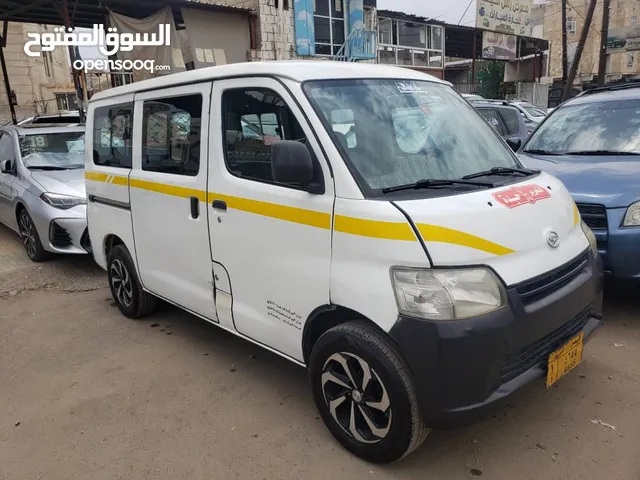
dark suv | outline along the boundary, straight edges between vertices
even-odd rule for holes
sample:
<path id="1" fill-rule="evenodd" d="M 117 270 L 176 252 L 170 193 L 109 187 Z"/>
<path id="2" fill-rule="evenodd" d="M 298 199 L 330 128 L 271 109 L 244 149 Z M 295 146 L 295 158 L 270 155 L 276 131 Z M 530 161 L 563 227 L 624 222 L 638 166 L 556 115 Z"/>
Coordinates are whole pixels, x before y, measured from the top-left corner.
<path id="1" fill-rule="evenodd" d="M 509 144 L 516 144 L 518 139 L 522 144 L 531 135 L 533 128 L 526 125 L 523 117 L 518 109 L 510 105 L 506 101 L 496 100 L 472 100 L 471 104 L 496 130 L 505 140 L 511 140 Z"/>

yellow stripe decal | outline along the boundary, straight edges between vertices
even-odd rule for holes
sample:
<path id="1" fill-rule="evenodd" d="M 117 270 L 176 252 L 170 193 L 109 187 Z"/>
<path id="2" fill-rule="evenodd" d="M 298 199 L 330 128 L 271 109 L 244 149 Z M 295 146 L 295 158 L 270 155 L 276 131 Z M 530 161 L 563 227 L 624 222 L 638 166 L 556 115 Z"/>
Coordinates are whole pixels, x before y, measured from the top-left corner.
<path id="1" fill-rule="evenodd" d="M 335 215 L 334 224 L 334 230 L 338 232 L 362 236 L 393 240 L 402 240 L 415 241 L 416 237 L 408 223 L 389 222 L 383 221 L 369 220 L 339 215 Z"/>
<path id="2" fill-rule="evenodd" d="M 206 202 L 206 193 L 201 190 L 166 184 L 136 179 L 130 179 L 130 185 L 131 187 L 155 192 L 183 198 L 194 197 L 198 198 L 201 202 Z"/>
<path id="3" fill-rule="evenodd" d="M 207 193 L 201 190 L 136 179 L 129 179 L 124 176 L 111 175 L 95 172 L 85 172 L 85 179 L 125 186 L 129 183 L 131 187 L 183 198 L 194 197 L 205 203 L 220 200 L 225 201 L 229 208 L 291 222 L 324 229 L 331 229 L 331 215 L 327 213 L 216 193 L 212 192 Z M 334 230 L 341 233 L 383 239 L 407 241 L 416 241 L 415 236 L 408 223 L 390 222 L 357 218 L 340 215 L 334 215 Z M 418 230 L 425 241 L 440 242 L 458 245 L 476 249 L 497 255 L 504 255 L 515 252 L 514 250 L 476 236 L 461 231 L 435 225 L 417 224 Z"/>
<path id="4" fill-rule="evenodd" d="M 228 207 L 246 212 L 306 225 L 319 228 L 330 229 L 331 223 L 331 215 L 327 213 L 304 209 L 250 199 L 209 192 L 209 201 L 221 200 L 226 202 Z"/>
<path id="5" fill-rule="evenodd" d="M 514 250 L 476 236 L 457 230 L 435 225 L 421 224 L 417 224 L 418 229 L 425 242 L 439 242 L 463 246 L 483 251 L 497 255 L 506 255 L 514 252 Z"/>
<path id="6" fill-rule="evenodd" d="M 106 182 L 108 178 L 108 175 L 103 173 L 93 172 L 85 172 L 85 179 L 100 182 Z"/>

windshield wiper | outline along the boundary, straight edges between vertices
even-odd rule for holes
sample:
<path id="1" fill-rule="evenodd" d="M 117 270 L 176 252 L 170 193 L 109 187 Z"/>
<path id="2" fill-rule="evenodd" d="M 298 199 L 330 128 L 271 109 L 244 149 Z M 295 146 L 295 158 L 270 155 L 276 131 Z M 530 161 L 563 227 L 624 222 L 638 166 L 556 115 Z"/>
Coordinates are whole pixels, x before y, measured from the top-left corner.
<path id="1" fill-rule="evenodd" d="M 524 169 L 504 167 L 493 167 L 491 169 L 463 176 L 462 179 L 471 179 L 480 177 L 484 176 L 499 175 L 514 175 L 529 176 L 540 172 L 529 169 Z"/>
<path id="2" fill-rule="evenodd" d="M 30 170 L 45 170 L 50 171 L 67 170 L 72 168 L 76 168 L 76 167 L 70 167 L 50 166 L 42 165 L 44 166 L 39 166 L 35 165 L 37 166 L 31 166 L 27 168 Z M 78 167 L 77 168 L 81 168 L 82 167 Z"/>
<path id="3" fill-rule="evenodd" d="M 413 183 L 383 188 L 381 192 L 387 193 L 405 190 L 416 189 L 422 189 L 442 187 L 452 186 L 457 184 L 479 186 L 490 188 L 494 187 L 493 183 L 483 182 L 478 182 L 462 180 L 434 179 L 423 179 Z"/>
<path id="4" fill-rule="evenodd" d="M 570 155 L 601 155 L 605 156 L 608 155 L 635 156 L 640 155 L 640 152 L 610 151 L 612 150 L 586 150 L 582 151 L 568 151 L 563 154 Z"/>
<path id="5" fill-rule="evenodd" d="M 522 153 L 527 153 L 543 155 L 560 155 L 563 153 L 559 152 L 550 151 L 542 149 L 529 149 L 527 150 L 523 150 Z"/>

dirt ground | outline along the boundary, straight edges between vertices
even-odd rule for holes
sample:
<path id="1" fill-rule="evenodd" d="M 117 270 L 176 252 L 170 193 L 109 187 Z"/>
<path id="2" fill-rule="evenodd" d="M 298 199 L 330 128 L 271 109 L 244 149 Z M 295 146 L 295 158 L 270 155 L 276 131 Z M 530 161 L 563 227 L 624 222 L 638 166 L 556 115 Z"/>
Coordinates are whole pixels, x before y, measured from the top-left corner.
<path id="1" fill-rule="evenodd" d="M 640 303 L 637 289 L 607 285 L 606 322 L 586 348 L 583 364 L 548 391 L 541 381 L 518 393 L 507 407 L 479 424 L 457 431 L 433 432 L 418 451 L 400 463 L 382 467 L 365 463 L 347 453 L 333 439 L 318 418 L 309 391 L 304 370 L 174 308 L 164 305 L 155 316 L 138 322 L 121 317 L 111 299 L 103 272 L 88 258 L 59 258 L 37 266 L 21 259 L 15 237 L 0 226 L 0 479 L 296 479 L 417 479 L 454 480 L 480 477 L 495 480 L 557 479 L 640 480 Z"/>

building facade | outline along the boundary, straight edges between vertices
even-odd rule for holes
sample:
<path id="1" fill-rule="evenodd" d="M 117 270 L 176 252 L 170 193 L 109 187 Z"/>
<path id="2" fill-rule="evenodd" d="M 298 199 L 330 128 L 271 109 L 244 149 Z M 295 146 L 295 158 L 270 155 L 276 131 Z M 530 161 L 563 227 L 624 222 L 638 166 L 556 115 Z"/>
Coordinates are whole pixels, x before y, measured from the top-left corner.
<path id="1" fill-rule="evenodd" d="M 550 82 L 557 83 L 562 80 L 562 19 L 560 2 L 546 0 L 543 4 L 535 5 L 532 14 L 536 36 L 540 36 L 550 41 L 549 62 L 548 74 Z M 598 74 L 603 10 L 603 2 L 597 1 L 593 19 L 581 57 L 574 85 L 578 86 L 584 83 L 591 83 Z M 606 82 L 640 79 L 640 51 L 611 53 L 607 55 L 606 72 Z M 582 0 L 578 2 L 572 2 L 567 4 L 567 52 L 569 69 L 573 60 L 588 9 L 589 0 Z M 640 14 L 640 2 L 636 0 L 610 0 L 609 29 L 612 29 L 637 25 Z"/>
<path id="2" fill-rule="evenodd" d="M 40 25 L 24 23 L 9 23 L 7 34 L 7 44 L 4 50 L 5 59 L 9 75 L 11 88 L 17 116 L 20 119 L 38 114 L 55 112 L 77 108 L 75 91 L 69 67 L 66 49 L 55 49 L 51 52 L 43 52 L 39 57 L 29 57 L 24 52 L 24 47 L 27 37 L 27 33 L 44 33 L 53 28 Z M 5 90 L 4 82 L 0 81 L 0 123 L 11 122 L 11 117 L 7 94 Z"/>

